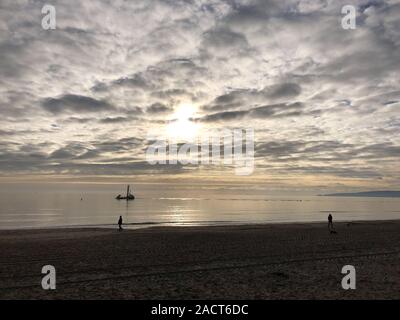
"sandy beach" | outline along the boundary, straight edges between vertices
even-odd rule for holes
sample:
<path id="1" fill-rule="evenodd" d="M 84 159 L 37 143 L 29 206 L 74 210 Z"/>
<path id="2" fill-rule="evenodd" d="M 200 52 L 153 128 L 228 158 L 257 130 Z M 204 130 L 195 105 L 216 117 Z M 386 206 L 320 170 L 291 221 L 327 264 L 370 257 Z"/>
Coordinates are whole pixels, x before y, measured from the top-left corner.
<path id="1" fill-rule="evenodd" d="M 7 299 L 400 299 L 400 221 L 375 221 L 373 222 L 335 223 L 337 234 L 329 234 L 325 223 L 253 225 L 236 226 L 151 228 L 138 230 L 96 229 L 57 229 L 0 231 L 0 299 Z M 46 291 L 41 288 L 41 267 L 50 264 L 57 269 L 57 290 Z M 355 266 L 357 286 L 356 290 L 343 290 L 341 286 L 341 268 L 349 264 Z"/>

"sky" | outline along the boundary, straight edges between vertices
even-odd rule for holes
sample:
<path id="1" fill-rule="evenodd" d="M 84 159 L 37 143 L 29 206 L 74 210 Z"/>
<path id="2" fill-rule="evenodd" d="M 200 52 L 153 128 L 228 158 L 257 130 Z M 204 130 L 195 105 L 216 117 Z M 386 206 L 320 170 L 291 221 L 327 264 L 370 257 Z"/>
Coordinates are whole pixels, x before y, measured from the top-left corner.
<path id="1" fill-rule="evenodd" d="M 399 164 L 400 148 L 400 1 L 266 0 L 223 0 L 53 1 L 0 0 L 0 176 L 4 178 L 45 177 L 112 177 L 135 176 L 145 180 L 182 179 L 265 183 L 282 188 L 329 188 L 333 190 L 396 189 L 400 182 Z M 255 170 L 250 176 L 239 177 L 228 166 L 198 165 L 150 165 L 144 156 L 149 145 L 148 132 L 172 133 L 183 139 L 190 135 L 200 136 L 211 129 L 231 129 L 254 128 Z M 354 5 L 357 14 L 356 29 L 343 29 L 341 8 L 345 5 Z M 52 4 L 56 10 L 56 30 L 42 29 L 42 6 Z"/>

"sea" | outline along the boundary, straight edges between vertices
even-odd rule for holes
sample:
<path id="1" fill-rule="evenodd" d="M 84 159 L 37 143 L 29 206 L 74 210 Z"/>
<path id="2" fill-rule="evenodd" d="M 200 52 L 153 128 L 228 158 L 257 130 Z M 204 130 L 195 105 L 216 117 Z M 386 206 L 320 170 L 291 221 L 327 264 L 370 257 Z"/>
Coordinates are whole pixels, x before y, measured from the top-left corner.
<path id="1" fill-rule="evenodd" d="M 314 195 L 284 194 L 271 193 L 268 186 L 257 185 L 157 183 L 146 183 L 132 184 L 131 188 L 136 197 L 134 201 L 116 200 L 115 196 L 126 193 L 126 184 L 112 183 L 21 183 L 0 183 L 0 229 L 48 228 L 69 227 L 94 227 L 115 228 L 120 215 L 122 216 L 125 228 L 142 228 L 158 226 L 203 226 L 270 223 L 317 222 L 326 221 L 329 213 L 333 215 L 335 221 L 386 220 L 400 219 L 400 198 L 346 197 L 331 197 Z"/>

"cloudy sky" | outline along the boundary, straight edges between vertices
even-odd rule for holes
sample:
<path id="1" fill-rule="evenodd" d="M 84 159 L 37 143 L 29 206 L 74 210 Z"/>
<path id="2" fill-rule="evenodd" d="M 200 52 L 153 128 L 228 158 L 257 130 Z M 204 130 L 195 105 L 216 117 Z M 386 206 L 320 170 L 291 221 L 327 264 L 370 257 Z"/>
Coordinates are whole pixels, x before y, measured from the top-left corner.
<path id="1" fill-rule="evenodd" d="M 351 188 L 398 188 L 400 181 L 399 165 L 400 149 L 400 1 L 268 0 L 198 0 L 78 1 L 0 0 L 0 172 L 1 176 L 46 175 L 109 176 L 127 175 L 189 177 L 238 178 L 225 167 L 168 165 L 150 166 L 144 156 L 149 143 L 146 138 L 149 131 L 163 132 L 171 129 L 176 134 L 192 132 L 199 136 L 208 129 L 252 127 L 255 131 L 256 168 L 252 176 L 242 179 L 291 186 L 305 185 Z M 346 30 L 341 27 L 341 7 L 349 4 L 354 5 L 357 12 L 357 29 Z M 41 9 L 45 3 L 55 5 L 57 26 L 56 30 L 43 30 Z"/>

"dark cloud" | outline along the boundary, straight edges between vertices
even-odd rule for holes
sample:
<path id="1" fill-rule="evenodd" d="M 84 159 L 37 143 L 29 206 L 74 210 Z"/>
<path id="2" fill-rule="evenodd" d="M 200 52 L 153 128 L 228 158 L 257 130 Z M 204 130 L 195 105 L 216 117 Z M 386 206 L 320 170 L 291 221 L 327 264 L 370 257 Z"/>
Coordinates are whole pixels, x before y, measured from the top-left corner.
<path id="1" fill-rule="evenodd" d="M 76 123 L 83 124 L 91 122 L 95 122 L 96 120 L 95 118 L 85 117 L 77 117 L 74 116 L 61 120 L 65 123 Z"/>
<path id="2" fill-rule="evenodd" d="M 319 141 L 315 140 L 308 141 L 304 140 L 284 141 L 260 142 L 255 145 L 256 157 L 268 159 L 269 163 L 271 161 L 293 163 L 304 161 L 312 163 L 340 163 L 348 167 L 352 163 L 356 163 L 362 160 L 368 160 L 372 168 L 375 166 L 374 161 L 390 160 L 395 161 L 400 155 L 400 146 L 390 143 L 374 144 L 363 146 L 359 146 L 352 144 L 331 140 L 323 140 Z"/>
<path id="3" fill-rule="evenodd" d="M 269 96 L 272 98 L 280 98 L 282 97 L 289 98 L 298 96 L 301 92 L 301 88 L 298 84 L 294 83 L 284 83 L 270 88 L 266 90 L 269 91 Z"/>
<path id="4" fill-rule="evenodd" d="M 138 118 L 133 117 L 121 116 L 117 116 L 113 117 L 107 117 L 99 120 L 100 123 L 107 124 L 115 124 L 119 123 L 130 122 L 137 119 Z"/>
<path id="5" fill-rule="evenodd" d="M 202 106 L 203 110 L 210 111 L 219 111 L 228 110 L 233 108 L 246 107 L 250 107 L 259 104 L 266 104 L 266 102 L 283 101 L 285 102 L 298 96 L 301 92 L 301 87 L 295 83 L 281 83 L 271 86 L 267 86 L 260 90 L 248 89 L 237 89 L 225 94 L 216 97 L 211 104 Z"/>
<path id="6" fill-rule="evenodd" d="M 79 142 L 72 142 L 54 151 L 49 154 L 48 159 L 55 160 L 61 160 L 76 159 L 82 156 L 88 152 L 89 150 L 86 146 Z"/>
<path id="7" fill-rule="evenodd" d="M 0 136 L 17 136 L 19 135 L 32 134 L 37 132 L 33 130 L 24 130 L 18 131 L 8 130 L 4 130 L 0 129 Z"/>
<path id="8" fill-rule="evenodd" d="M 227 28 L 219 28 L 217 29 L 213 29 L 204 33 L 203 46 L 208 49 L 213 48 L 224 50 L 240 49 L 244 49 L 249 46 L 246 37 L 242 34 L 238 32 L 235 32 Z"/>
<path id="9" fill-rule="evenodd" d="M 90 97 L 79 95 L 70 94 L 66 94 L 58 98 L 47 98 L 43 100 L 42 105 L 45 110 L 53 114 L 58 114 L 68 112 L 84 112 L 92 112 L 109 111 L 115 108 L 107 102 L 102 100 L 98 100 Z"/>
<path id="10" fill-rule="evenodd" d="M 151 86 L 150 85 L 146 79 L 145 79 L 141 73 L 137 73 L 129 77 L 125 77 L 119 78 L 109 83 L 101 82 L 99 82 L 95 85 L 92 88 L 93 91 L 105 91 L 110 89 L 111 88 L 123 87 L 127 88 L 136 89 L 134 88 L 141 89 L 147 89 Z"/>
<path id="11" fill-rule="evenodd" d="M 140 138 L 123 138 L 111 140 L 105 137 L 99 137 L 96 141 L 92 141 L 91 144 L 99 153 L 107 152 L 114 153 L 123 153 L 127 151 L 132 152 L 139 150 L 141 152 L 145 145 L 145 141 Z"/>
<path id="12" fill-rule="evenodd" d="M 156 114 L 165 113 L 173 111 L 173 109 L 161 103 L 155 103 L 151 105 L 146 109 L 146 112 L 152 114 Z"/>
<path id="13" fill-rule="evenodd" d="M 199 119 L 195 119 L 198 121 L 205 122 L 211 122 L 236 120 L 241 119 L 245 117 L 256 119 L 271 118 L 279 118 L 299 116 L 306 115 L 317 115 L 321 112 L 319 110 L 313 111 L 308 112 L 303 110 L 304 108 L 303 104 L 299 103 L 292 103 L 290 104 L 282 104 L 268 105 L 254 108 L 249 110 L 227 111 L 207 115 Z"/>
<path id="14" fill-rule="evenodd" d="M 305 107 L 300 103 L 292 103 L 290 104 L 280 104 L 263 106 L 255 108 L 249 111 L 249 115 L 254 118 L 259 118 L 278 117 L 282 117 L 299 116 L 303 114 L 302 109 Z"/>
<path id="15" fill-rule="evenodd" d="M 239 120 L 241 119 L 248 114 L 248 111 L 226 111 L 224 112 L 216 113 L 205 116 L 199 119 L 196 119 L 202 122 L 216 122 L 220 121 Z"/>

